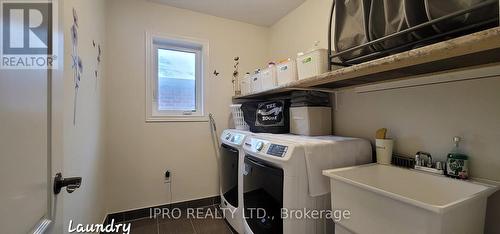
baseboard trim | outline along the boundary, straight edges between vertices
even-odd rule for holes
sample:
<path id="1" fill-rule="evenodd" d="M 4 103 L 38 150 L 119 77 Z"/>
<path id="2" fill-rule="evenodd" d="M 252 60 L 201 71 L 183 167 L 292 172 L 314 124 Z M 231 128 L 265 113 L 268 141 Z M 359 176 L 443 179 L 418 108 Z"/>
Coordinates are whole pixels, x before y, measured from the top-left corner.
<path id="1" fill-rule="evenodd" d="M 159 209 L 167 208 L 172 209 L 177 208 L 181 209 L 190 208 L 198 208 L 203 207 L 220 204 L 220 196 L 214 196 L 210 197 L 192 200 L 168 204 L 154 206 L 143 208 L 108 214 L 106 216 L 103 224 L 105 225 L 110 224 L 113 219 L 115 223 L 123 222 L 127 222 L 131 221 L 150 217 L 150 209 L 161 208 Z"/>

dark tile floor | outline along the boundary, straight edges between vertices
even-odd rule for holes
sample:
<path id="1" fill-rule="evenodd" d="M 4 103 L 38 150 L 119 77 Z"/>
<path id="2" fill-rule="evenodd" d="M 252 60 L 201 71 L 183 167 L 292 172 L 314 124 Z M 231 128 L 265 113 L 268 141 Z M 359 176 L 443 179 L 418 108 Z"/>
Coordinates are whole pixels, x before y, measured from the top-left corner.
<path id="1" fill-rule="evenodd" d="M 177 219 L 160 217 L 152 219 L 148 218 L 131 221 L 131 233 L 134 234 L 211 234 L 215 233 L 220 234 L 231 234 L 233 233 L 230 228 L 222 218 L 217 206 L 209 206 L 202 209 L 210 209 L 211 215 L 218 211 L 217 216 L 208 215 L 207 218 L 193 218 L 192 216 L 188 217 L 184 211 L 181 218 Z"/>

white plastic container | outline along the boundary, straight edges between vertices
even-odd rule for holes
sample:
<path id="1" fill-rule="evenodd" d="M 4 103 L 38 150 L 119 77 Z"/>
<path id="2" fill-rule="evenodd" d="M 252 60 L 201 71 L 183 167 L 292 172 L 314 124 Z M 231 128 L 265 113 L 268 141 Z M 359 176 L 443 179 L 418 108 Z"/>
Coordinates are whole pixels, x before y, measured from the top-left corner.
<path id="1" fill-rule="evenodd" d="M 277 85 L 276 70 L 276 66 L 271 66 L 267 68 L 262 70 L 260 73 L 260 77 L 262 86 L 262 91 L 269 90 L 275 88 Z"/>
<path id="2" fill-rule="evenodd" d="M 247 131 L 249 130 L 249 126 L 247 124 L 244 120 L 244 116 L 242 111 L 241 108 L 242 105 L 240 104 L 232 104 L 234 105 L 230 105 L 231 110 L 234 122 L 235 128 L 239 130 L 243 130 Z"/>
<path id="3" fill-rule="evenodd" d="M 298 56 L 297 61 L 298 79 L 300 80 L 316 76 L 324 73 L 328 71 L 328 54 L 326 49 L 316 49 L 303 55 Z"/>
<path id="4" fill-rule="evenodd" d="M 332 109 L 329 107 L 291 107 L 290 110 L 290 132 L 293 134 L 311 136 L 315 136 L 332 135 Z"/>
<path id="5" fill-rule="evenodd" d="M 245 74 L 245 76 L 240 80 L 241 94 L 244 95 L 248 94 L 252 92 L 252 88 L 251 75 L 249 74 Z"/>
<path id="6" fill-rule="evenodd" d="M 394 140 L 390 139 L 376 139 L 376 153 L 377 163 L 385 165 L 389 165 L 391 164 L 393 149 L 394 144 Z"/>
<path id="7" fill-rule="evenodd" d="M 252 93 L 254 93 L 262 91 L 262 82 L 261 75 L 262 74 L 258 73 L 250 76 L 251 87 Z"/>
<path id="8" fill-rule="evenodd" d="M 280 63 L 276 65 L 277 75 L 277 82 L 278 86 L 280 86 L 297 80 L 298 78 L 297 70 L 296 66 L 296 62 L 295 60 L 291 60 L 289 59 L 288 61 Z"/>

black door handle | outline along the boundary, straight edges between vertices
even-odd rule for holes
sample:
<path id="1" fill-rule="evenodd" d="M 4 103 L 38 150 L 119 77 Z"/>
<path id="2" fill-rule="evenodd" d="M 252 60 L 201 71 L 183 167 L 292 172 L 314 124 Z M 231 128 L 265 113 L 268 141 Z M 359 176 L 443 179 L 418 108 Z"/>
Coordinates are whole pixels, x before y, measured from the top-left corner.
<path id="1" fill-rule="evenodd" d="M 54 181 L 54 192 L 55 194 L 59 194 L 62 188 L 66 186 L 66 190 L 68 193 L 72 193 L 81 186 L 82 178 L 80 177 L 63 178 L 61 173 L 57 173 L 55 178 Z"/>

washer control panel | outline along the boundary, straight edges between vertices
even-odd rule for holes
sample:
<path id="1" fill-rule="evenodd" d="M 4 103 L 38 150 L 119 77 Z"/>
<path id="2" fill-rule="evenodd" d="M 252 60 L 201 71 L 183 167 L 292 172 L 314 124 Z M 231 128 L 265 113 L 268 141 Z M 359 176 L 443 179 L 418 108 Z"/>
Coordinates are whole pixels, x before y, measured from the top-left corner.
<path id="1" fill-rule="evenodd" d="M 251 152 L 251 155 L 255 157 L 262 157 L 275 158 L 281 160 L 288 160 L 287 155 L 289 155 L 292 150 L 293 152 L 294 146 L 288 144 L 275 141 L 273 142 L 268 140 L 260 139 L 252 137 L 247 137 L 244 143 L 243 147 L 246 153 Z"/>
<path id="2" fill-rule="evenodd" d="M 286 154 L 288 147 L 286 146 L 275 144 L 271 144 L 268 149 L 267 152 L 268 155 L 270 155 L 278 157 L 282 157 Z"/>

